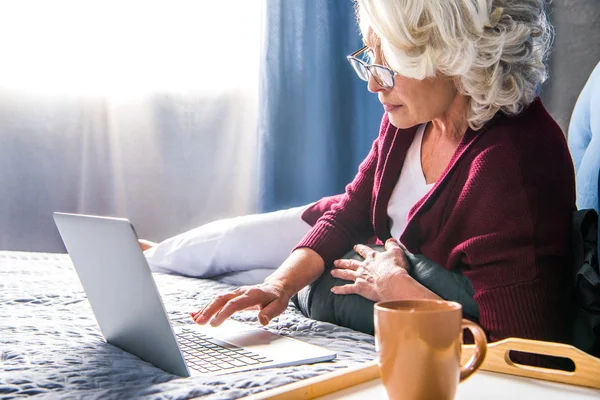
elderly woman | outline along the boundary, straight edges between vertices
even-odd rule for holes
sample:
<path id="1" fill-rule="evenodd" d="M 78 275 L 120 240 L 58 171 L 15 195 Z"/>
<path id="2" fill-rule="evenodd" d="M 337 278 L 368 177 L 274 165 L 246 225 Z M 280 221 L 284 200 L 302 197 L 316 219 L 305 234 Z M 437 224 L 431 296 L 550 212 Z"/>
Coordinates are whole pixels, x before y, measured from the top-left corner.
<path id="1" fill-rule="evenodd" d="M 320 200 L 303 211 L 302 218 L 313 226 L 285 261 L 261 284 L 242 287 L 217 297 L 192 316 L 196 323 L 218 325 L 235 312 L 257 305 L 259 322 L 265 324 L 285 310 L 292 296 L 319 277 L 332 262 L 336 266 L 330 274 L 351 282 L 331 289 L 338 295 L 356 294 L 372 300 L 440 297 L 410 277 L 406 258 L 397 240 L 413 253 L 420 253 L 449 270 L 459 270 L 472 282 L 480 312 L 479 323 L 493 340 L 513 336 L 555 341 L 565 340 L 564 328 L 569 225 L 575 202 L 573 165 L 562 132 L 544 108 L 536 92 L 547 76 L 544 60 L 549 47 L 551 30 L 544 11 L 544 0 L 447 0 L 443 1 L 357 0 L 357 14 L 365 46 L 347 57 L 361 79 L 368 82 L 368 90 L 377 95 L 385 111 L 377 140 L 343 195 Z M 338 259 L 353 246 L 365 261 Z M 360 243 L 385 243 L 385 252 L 377 252 Z"/>

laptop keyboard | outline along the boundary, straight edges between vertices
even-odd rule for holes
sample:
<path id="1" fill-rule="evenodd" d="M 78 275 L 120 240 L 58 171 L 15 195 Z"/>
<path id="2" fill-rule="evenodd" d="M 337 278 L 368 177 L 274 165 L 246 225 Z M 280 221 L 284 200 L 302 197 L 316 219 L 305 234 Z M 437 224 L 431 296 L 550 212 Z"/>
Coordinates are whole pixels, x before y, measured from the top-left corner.
<path id="1" fill-rule="evenodd" d="M 191 368 L 200 372 L 205 373 L 221 371 L 250 365 L 254 367 L 261 364 L 272 362 L 272 360 L 258 354 L 230 344 L 218 340 L 206 335 L 184 328 L 182 333 L 176 335 L 185 360 Z"/>

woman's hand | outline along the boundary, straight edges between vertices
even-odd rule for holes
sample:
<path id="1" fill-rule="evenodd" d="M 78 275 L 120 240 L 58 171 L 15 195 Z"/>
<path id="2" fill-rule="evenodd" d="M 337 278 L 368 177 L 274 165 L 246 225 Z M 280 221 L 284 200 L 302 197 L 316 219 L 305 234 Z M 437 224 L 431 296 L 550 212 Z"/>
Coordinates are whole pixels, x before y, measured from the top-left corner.
<path id="1" fill-rule="evenodd" d="M 278 269 L 261 284 L 241 287 L 231 292 L 216 296 L 200 311 L 190 314 L 197 324 L 204 324 L 208 322 L 213 326 L 218 326 L 235 312 L 254 307 L 259 308 L 258 319 L 261 324 L 267 325 L 269 321 L 286 310 L 288 303 L 292 296 L 305 286 L 316 279 L 324 272 L 324 261 L 317 253 L 308 248 L 301 248 L 293 251 Z"/>
<path id="2" fill-rule="evenodd" d="M 292 294 L 288 294 L 281 285 L 270 282 L 256 285 L 241 287 L 231 292 L 214 297 L 204 308 L 199 311 L 194 313 L 189 313 L 195 322 L 202 325 L 209 322 L 211 326 L 219 326 L 229 317 L 235 312 L 250 308 L 257 307 L 261 310 L 258 314 L 258 320 L 263 325 L 267 325 L 270 320 L 285 311 Z"/>
<path id="3" fill-rule="evenodd" d="M 342 295 L 351 294 L 357 294 L 373 301 L 387 300 L 399 298 L 398 292 L 401 287 L 406 285 L 407 278 L 411 279 L 408 273 L 409 264 L 402 248 L 394 239 L 388 239 L 385 244 L 385 252 L 378 252 L 365 245 L 355 245 L 354 250 L 363 257 L 364 261 L 340 259 L 334 262 L 335 268 L 330 272 L 333 277 L 355 282 L 342 286 L 336 286 L 331 289 L 333 293 Z"/>

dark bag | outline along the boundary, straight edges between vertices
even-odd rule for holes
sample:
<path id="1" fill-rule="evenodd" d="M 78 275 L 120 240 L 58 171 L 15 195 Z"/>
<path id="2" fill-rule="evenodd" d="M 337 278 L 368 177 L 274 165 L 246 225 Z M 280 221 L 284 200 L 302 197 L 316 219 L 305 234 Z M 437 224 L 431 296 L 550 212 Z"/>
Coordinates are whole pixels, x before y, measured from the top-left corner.
<path id="1" fill-rule="evenodd" d="M 350 282 L 331 276 L 330 272 L 333 266 L 329 266 L 321 276 L 314 282 L 301 290 L 292 300 L 298 309 L 306 316 L 313 319 L 332 323 L 366 333 L 373 334 L 374 330 L 373 309 L 374 302 L 358 295 L 335 295 L 329 290 L 334 286 L 344 285 Z M 405 250 L 405 254 L 410 265 L 410 275 L 423 285 L 443 298 L 460 303 L 463 307 L 463 311 L 475 318 L 479 317 L 479 311 L 478 306 L 473 299 L 474 291 L 470 281 L 458 271 L 449 271 L 421 255 L 415 255 Z M 341 258 L 360 260 L 364 259 L 358 254 L 352 250 Z M 384 246 L 370 246 L 377 251 L 384 251 Z"/>
<path id="2" fill-rule="evenodd" d="M 600 275 L 598 261 L 598 214 L 594 209 L 578 210 L 573 215 L 572 221 L 571 244 L 573 284 L 570 288 L 571 324 L 571 343 L 578 348 L 590 354 L 600 357 Z"/>

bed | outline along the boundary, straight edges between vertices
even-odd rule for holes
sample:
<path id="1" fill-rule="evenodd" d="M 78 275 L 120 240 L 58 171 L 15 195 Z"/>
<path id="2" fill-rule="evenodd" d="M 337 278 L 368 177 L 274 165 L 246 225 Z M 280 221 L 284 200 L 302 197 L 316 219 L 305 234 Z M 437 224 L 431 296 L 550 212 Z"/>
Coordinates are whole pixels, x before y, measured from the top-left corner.
<path id="1" fill-rule="evenodd" d="M 307 319 L 290 303 L 287 311 L 268 325 L 269 330 L 328 348 L 337 352 L 337 359 L 332 362 L 238 373 L 216 377 L 181 378 L 167 373 L 104 341 L 69 257 L 63 254 L 0 251 L 0 399 L 34 396 L 47 398 L 90 399 L 150 398 L 155 399 L 234 399 L 367 361 L 375 358 L 374 340 L 372 336 L 334 325 Z M 220 282 L 159 273 L 153 274 L 169 316 L 174 325 L 188 323 L 187 311 L 196 309 L 217 293 L 232 286 Z M 239 313 L 234 318 L 258 326 L 254 312 Z"/>

